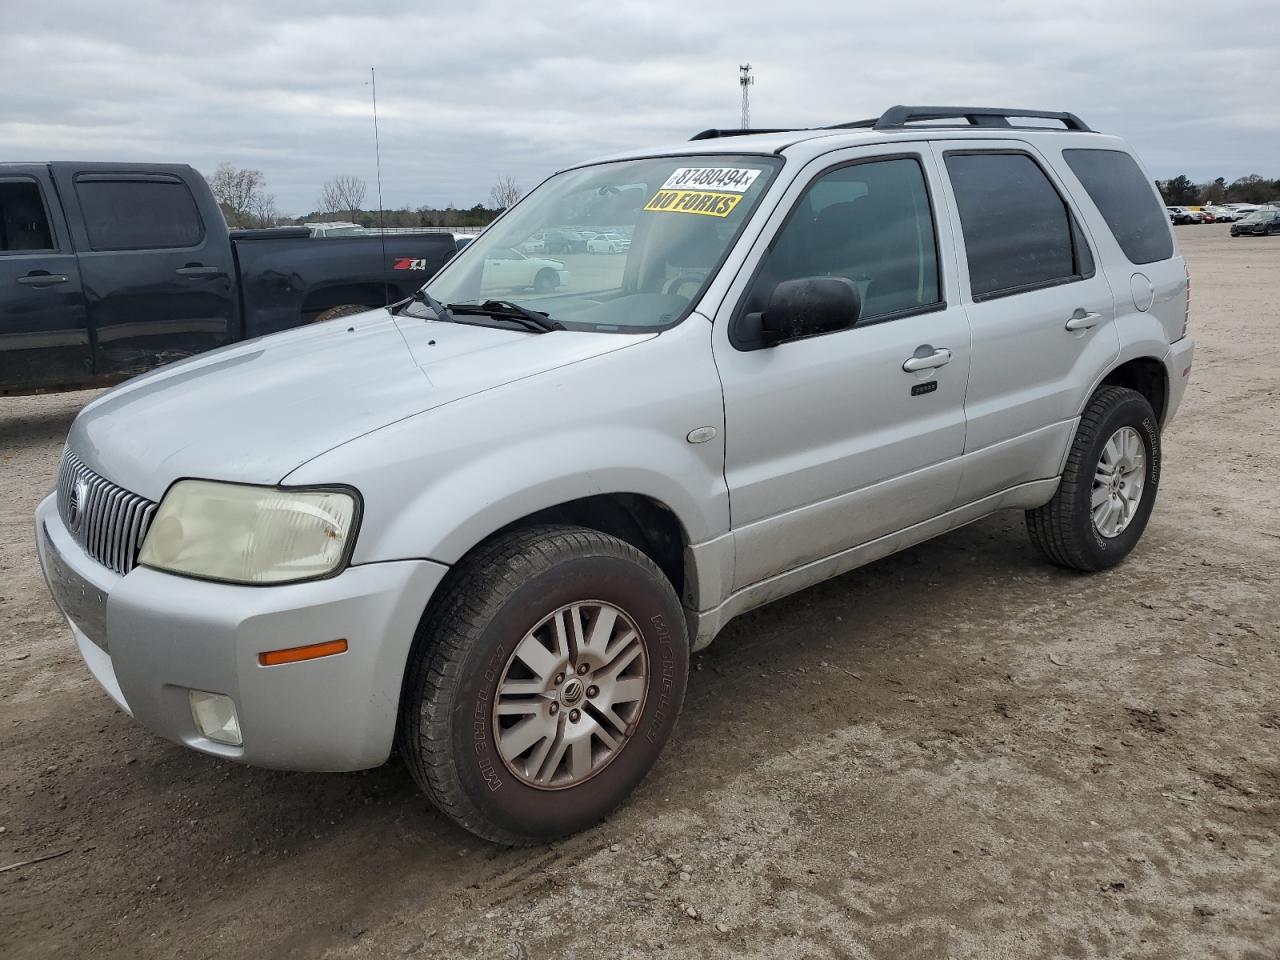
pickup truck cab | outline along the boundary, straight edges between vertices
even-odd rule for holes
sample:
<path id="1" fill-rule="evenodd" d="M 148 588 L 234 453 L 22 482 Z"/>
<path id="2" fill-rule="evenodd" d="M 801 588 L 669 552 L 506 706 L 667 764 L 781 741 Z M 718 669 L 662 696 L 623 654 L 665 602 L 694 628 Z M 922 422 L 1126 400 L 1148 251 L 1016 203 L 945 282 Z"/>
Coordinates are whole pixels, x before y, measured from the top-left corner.
<path id="1" fill-rule="evenodd" d="M 647 773 L 673 730 L 685 692 L 689 658 L 740 613 L 1003 509 L 1025 510 L 1030 538 L 1053 564 L 1097 572 L 1123 561 L 1141 538 L 1160 484 L 1161 432 L 1181 402 L 1192 363 L 1186 270 L 1151 179 L 1121 139 L 1093 132 L 1072 114 L 986 108 L 896 107 L 876 119 L 824 129 L 718 132 L 561 171 L 515 205 L 407 302 L 177 363 L 103 395 L 81 411 L 70 432 L 57 489 L 36 512 L 40 559 L 88 668 L 121 708 L 157 733 L 197 750 L 254 764 L 305 770 L 353 770 L 383 763 L 396 743 L 414 778 L 447 815 L 482 837 L 508 844 L 541 842 L 588 826 L 611 811 Z M 629 248 L 612 257 L 565 253 L 565 283 L 515 292 L 485 269 L 489 257 L 537 235 L 594 231 L 630 235 Z"/>
<path id="2" fill-rule="evenodd" d="M 203 177 L 186 165 L 85 163 L 5 164 L 0 164 L 0 395 L 73 388 L 117 382 L 164 363 L 218 347 L 307 323 L 337 308 L 373 307 L 406 297 L 457 251 L 450 234 L 328 237 L 312 240 L 307 228 L 230 231 Z"/>

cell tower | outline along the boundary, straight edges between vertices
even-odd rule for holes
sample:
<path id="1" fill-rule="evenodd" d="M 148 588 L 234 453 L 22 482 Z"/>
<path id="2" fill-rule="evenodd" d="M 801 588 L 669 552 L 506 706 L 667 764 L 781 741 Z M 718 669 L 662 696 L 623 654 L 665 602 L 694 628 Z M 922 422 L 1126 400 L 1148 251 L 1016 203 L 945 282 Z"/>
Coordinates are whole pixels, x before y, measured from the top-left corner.
<path id="1" fill-rule="evenodd" d="M 749 129 L 750 114 L 749 89 L 755 82 L 755 78 L 751 75 L 752 67 L 749 63 L 739 67 L 740 75 L 739 82 L 742 90 L 741 113 L 741 129 Z"/>

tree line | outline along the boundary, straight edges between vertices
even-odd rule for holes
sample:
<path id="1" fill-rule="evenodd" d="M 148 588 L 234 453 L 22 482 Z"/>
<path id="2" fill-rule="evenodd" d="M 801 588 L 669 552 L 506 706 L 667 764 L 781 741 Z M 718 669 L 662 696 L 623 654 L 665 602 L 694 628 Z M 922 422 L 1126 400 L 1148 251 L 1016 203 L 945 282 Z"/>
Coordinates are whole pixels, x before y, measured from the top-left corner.
<path id="1" fill-rule="evenodd" d="M 280 213 L 274 194 L 267 191 L 265 175 L 259 170 L 237 167 L 229 162 L 223 162 L 205 178 L 229 226 L 233 228 L 261 228 L 321 221 L 343 220 L 367 227 L 473 227 L 486 225 L 521 198 L 523 192 L 514 177 L 501 176 L 490 190 L 488 205 L 482 203 L 463 209 L 450 202 L 445 208 L 424 206 L 379 211 L 363 209 L 368 184 L 362 179 L 352 174 L 337 175 L 323 184 L 313 211 L 295 218 Z"/>
<path id="2" fill-rule="evenodd" d="M 1227 183 L 1224 177 L 1219 177 L 1209 182 L 1197 184 L 1185 175 L 1180 175 L 1165 181 L 1157 180 L 1156 185 L 1167 205 L 1179 206 L 1230 203 L 1245 203 L 1260 204 L 1280 201 L 1280 179 L 1269 180 L 1257 174 L 1251 174 Z"/>

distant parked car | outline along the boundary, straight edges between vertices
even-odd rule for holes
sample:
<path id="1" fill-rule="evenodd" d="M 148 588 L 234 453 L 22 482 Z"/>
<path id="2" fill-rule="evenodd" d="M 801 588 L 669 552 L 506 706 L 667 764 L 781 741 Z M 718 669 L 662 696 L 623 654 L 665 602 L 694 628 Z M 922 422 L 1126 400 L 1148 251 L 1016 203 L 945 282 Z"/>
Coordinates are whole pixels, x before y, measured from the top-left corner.
<path id="1" fill-rule="evenodd" d="M 484 261 L 482 286 L 506 288 L 518 290 L 531 288 L 540 293 L 551 293 L 569 281 L 570 275 L 561 261 L 528 256 L 513 248 L 498 248 L 487 255 Z"/>
<path id="2" fill-rule="evenodd" d="M 1274 208 L 1261 208 L 1250 213 L 1240 220 L 1232 224 L 1230 232 L 1232 237 L 1248 235 L 1265 236 L 1280 234 L 1280 209 Z"/>
<path id="3" fill-rule="evenodd" d="M 586 248 L 588 253 L 614 254 L 626 251 L 630 247 L 631 241 L 614 233 L 603 233 L 587 241 Z"/>
<path id="4" fill-rule="evenodd" d="M 1219 205 L 1207 205 L 1202 208 L 1202 212 L 1212 217 L 1214 222 L 1234 222 L 1239 216 L 1234 211 L 1227 207 Z"/>
<path id="5" fill-rule="evenodd" d="M 1167 206 L 1166 209 L 1168 213 L 1171 223 L 1177 225 L 1188 224 L 1194 222 L 1191 212 L 1180 206 Z"/>

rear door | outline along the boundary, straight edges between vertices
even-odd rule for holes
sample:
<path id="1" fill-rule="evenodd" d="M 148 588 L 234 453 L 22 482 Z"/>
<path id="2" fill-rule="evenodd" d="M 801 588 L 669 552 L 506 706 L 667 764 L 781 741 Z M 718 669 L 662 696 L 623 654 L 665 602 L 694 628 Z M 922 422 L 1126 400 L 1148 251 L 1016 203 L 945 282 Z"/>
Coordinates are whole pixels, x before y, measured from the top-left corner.
<path id="1" fill-rule="evenodd" d="M 93 374 L 85 309 L 77 261 L 47 168 L 40 165 L 5 165 L 0 174 L 0 391 L 31 389 L 83 383 Z"/>
<path id="2" fill-rule="evenodd" d="M 94 368 L 97 375 L 127 376 L 231 342 L 235 317 L 233 266 L 226 226 L 216 208 L 202 211 L 180 168 L 116 171 L 105 165 L 65 166 L 55 167 L 59 190 L 69 210 L 86 298 L 90 331 L 95 347 Z M 79 216 L 70 212 L 73 203 Z"/>
<path id="3" fill-rule="evenodd" d="M 957 507 L 1025 482 L 1057 476 L 1084 392 L 1120 353 L 1113 293 L 1105 275 L 1095 264 L 1092 241 L 1063 185 L 1028 143 L 1009 140 L 942 140 L 932 144 L 944 172 L 944 193 L 962 261 L 959 286 L 973 335 L 973 352 L 965 404 L 967 427 L 962 475 L 956 501 Z"/>

